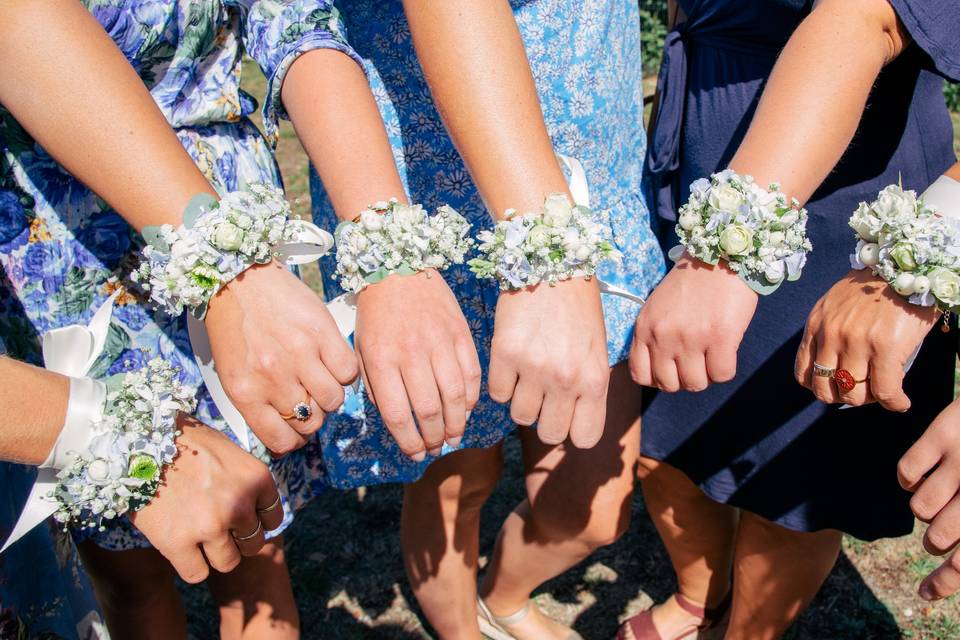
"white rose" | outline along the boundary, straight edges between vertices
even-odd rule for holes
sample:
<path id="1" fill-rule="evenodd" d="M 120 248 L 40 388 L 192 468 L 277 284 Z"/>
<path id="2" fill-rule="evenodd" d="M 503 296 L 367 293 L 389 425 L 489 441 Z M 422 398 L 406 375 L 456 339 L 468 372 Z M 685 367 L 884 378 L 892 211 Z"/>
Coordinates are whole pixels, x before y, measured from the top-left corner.
<path id="1" fill-rule="evenodd" d="M 785 241 L 786 237 L 784 232 L 780 231 L 774 231 L 769 234 L 768 241 L 769 245 L 773 247 L 779 247 L 783 245 Z"/>
<path id="2" fill-rule="evenodd" d="M 783 228 L 788 228 L 794 225 L 799 219 L 799 214 L 796 209 L 791 209 L 778 218 L 778 224 Z"/>
<path id="3" fill-rule="evenodd" d="M 891 185 L 883 190 L 872 207 L 879 217 L 888 222 L 900 222 L 915 215 L 916 199 L 914 192 L 910 191 L 904 192 L 898 185 Z"/>
<path id="4" fill-rule="evenodd" d="M 528 232 L 527 241 L 535 248 L 541 248 L 547 246 L 550 241 L 550 231 L 545 225 L 537 224 Z"/>
<path id="5" fill-rule="evenodd" d="M 586 245 L 582 245 L 581 247 L 576 250 L 575 256 L 578 260 L 582 262 L 587 260 L 590 258 L 592 251 L 590 247 Z"/>
<path id="6" fill-rule="evenodd" d="M 776 284 L 782 281 L 785 275 L 785 264 L 781 259 L 766 266 L 764 273 L 765 278 L 772 284 Z"/>
<path id="7" fill-rule="evenodd" d="M 573 212 L 572 207 L 566 195 L 558 193 L 547 196 L 544 206 L 543 220 L 544 224 L 553 227 L 566 227 L 569 223 Z"/>
<path id="8" fill-rule="evenodd" d="M 678 221 L 681 228 L 687 231 L 691 230 L 700 223 L 701 217 L 699 214 L 693 211 L 687 210 L 680 215 Z"/>
<path id="9" fill-rule="evenodd" d="M 930 286 L 930 290 L 936 298 L 948 306 L 953 307 L 960 305 L 960 277 L 954 272 L 948 269 L 942 268 L 938 268 L 929 274 Z"/>
<path id="10" fill-rule="evenodd" d="M 737 223 L 726 226 L 721 233 L 719 239 L 719 245 L 721 250 L 729 256 L 735 256 L 747 253 L 752 248 L 753 232 L 743 224 Z"/>
<path id="11" fill-rule="evenodd" d="M 893 282 L 893 288 L 901 295 L 912 295 L 914 283 L 915 278 L 912 274 L 904 272 L 899 274 Z"/>
<path id="12" fill-rule="evenodd" d="M 353 233 L 347 240 L 347 246 L 351 253 L 355 254 L 359 254 L 365 251 L 369 245 L 369 241 L 367 237 L 361 233 Z"/>
<path id="13" fill-rule="evenodd" d="M 216 227 L 212 238 L 212 242 L 219 250 L 233 252 L 239 250 L 243 243 L 245 235 L 244 231 L 239 227 L 229 222 L 223 222 Z"/>
<path id="14" fill-rule="evenodd" d="M 393 219 L 404 227 L 409 227 L 423 220 L 423 215 L 421 207 L 417 205 L 396 204 L 393 210 Z"/>
<path id="15" fill-rule="evenodd" d="M 91 480 L 97 482 L 101 482 L 108 479 L 110 472 L 109 465 L 107 461 L 99 458 L 92 461 L 87 468 L 87 473 Z"/>
<path id="16" fill-rule="evenodd" d="M 744 201 L 743 195 L 738 191 L 728 184 L 722 184 L 712 188 L 708 199 L 711 206 L 716 209 L 721 211 L 733 213 L 737 212 Z"/>
<path id="17" fill-rule="evenodd" d="M 929 278 L 921 275 L 915 277 L 913 285 L 913 292 L 916 294 L 922 295 L 930 291 L 931 283 Z"/>
<path id="18" fill-rule="evenodd" d="M 368 231 L 377 231 L 383 228 L 383 219 L 382 215 L 372 210 L 368 209 L 361 213 L 360 219 L 360 223 L 363 228 Z"/>
<path id="19" fill-rule="evenodd" d="M 871 243 L 864 243 L 860 250 L 859 255 L 860 260 L 868 267 L 873 267 L 877 265 L 879 261 L 879 245 L 875 243 Z"/>

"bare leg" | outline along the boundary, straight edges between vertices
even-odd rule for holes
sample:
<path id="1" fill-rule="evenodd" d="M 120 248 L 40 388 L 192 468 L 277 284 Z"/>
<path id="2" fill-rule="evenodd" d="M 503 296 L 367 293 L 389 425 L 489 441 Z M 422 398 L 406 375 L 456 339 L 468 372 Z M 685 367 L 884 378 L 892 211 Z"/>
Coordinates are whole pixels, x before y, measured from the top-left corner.
<path id="1" fill-rule="evenodd" d="M 185 613 L 174 581 L 175 575 L 167 560 L 154 549 L 137 549 L 126 551 L 110 551 L 100 548 L 90 540 L 79 546 L 81 557 L 95 590 L 113 640 L 170 640 L 185 639 L 187 634 Z"/>
<path id="2" fill-rule="evenodd" d="M 618 366 L 612 370 L 605 431 L 601 440 L 593 449 L 581 450 L 567 444 L 549 446 L 541 443 L 534 429 L 521 429 L 528 498 L 511 513 L 501 529 L 491 563 L 481 588 L 486 603 L 494 615 L 505 616 L 523 609 L 534 589 L 580 562 L 596 549 L 612 543 L 625 532 L 629 524 L 639 445 L 640 389 L 632 383 L 626 366 Z M 509 627 L 510 632 L 521 640 L 568 638 L 571 630 L 533 610 L 525 619 Z"/>
<path id="3" fill-rule="evenodd" d="M 430 622 L 441 638 L 454 640 L 477 640 L 481 638 L 476 616 L 476 577 L 479 548 L 479 523 L 480 511 L 498 481 L 502 467 L 501 447 L 497 446 L 489 449 L 468 449 L 452 453 L 432 463 L 420 480 L 405 487 L 401 526 L 401 542 L 407 574 L 417 599 Z"/>
<path id="4" fill-rule="evenodd" d="M 693 604 L 707 608 L 717 607 L 729 592 L 739 515 L 738 510 L 710 499 L 684 474 L 670 465 L 646 458 L 640 458 L 640 476 L 647 509 L 666 547 L 677 576 L 680 594 Z M 654 623 L 662 636 L 672 638 L 697 627 L 702 621 L 679 606 L 673 597 L 655 608 L 653 615 Z"/>
<path id="5" fill-rule="evenodd" d="M 788 530 L 757 515 L 743 512 L 736 545 L 734 582 L 735 594 L 731 620 L 725 638 L 729 640 L 770 640 L 781 637 L 792 623 L 809 604 L 834 566 L 840 547 L 842 534 L 835 530 L 805 533 Z"/>
<path id="6" fill-rule="evenodd" d="M 285 560 L 282 536 L 268 541 L 257 556 L 246 557 L 235 570 L 227 574 L 212 572 L 207 582 L 212 595 L 219 608 L 221 621 L 220 628 L 222 640 L 296 640 L 299 636 L 299 617 Z"/>

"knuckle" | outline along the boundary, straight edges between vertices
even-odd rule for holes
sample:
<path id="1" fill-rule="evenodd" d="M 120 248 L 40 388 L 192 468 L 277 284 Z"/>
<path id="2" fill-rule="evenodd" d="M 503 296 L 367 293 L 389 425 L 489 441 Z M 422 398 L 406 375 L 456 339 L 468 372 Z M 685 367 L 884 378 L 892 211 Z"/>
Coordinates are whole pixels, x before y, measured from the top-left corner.
<path id="1" fill-rule="evenodd" d="M 345 397 L 344 391 L 342 387 L 335 385 L 327 385 L 322 390 L 318 398 L 316 398 L 318 406 L 326 412 L 331 412 L 336 410 L 343 404 Z"/>
<path id="2" fill-rule="evenodd" d="M 936 507 L 932 503 L 923 493 L 918 493 L 913 495 L 910 501 L 910 505 L 911 509 L 918 519 L 925 521 L 931 520 L 937 513 Z"/>
<path id="3" fill-rule="evenodd" d="M 199 584 L 205 581 L 209 575 L 209 570 L 205 565 L 203 568 L 199 568 L 189 571 L 184 574 L 181 574 L 182 579 L 189 584 Z"/>
<path id="4" fill-rule="evenodd" d="M 236 404 L 241 405 L 248 405 L 254 403 L 259 396 L 257 384 L 248 376 L 227 375 L 222 378 L 223 385 Z"/>
<path id="5" fill-rule="evenodd" d="M 466 388 L 463 382 L 448 382 L 444 384 L 443 392 L 443 396 L 450 401 L 458 403 L 463 401 L 466 396 Z"/>
<path id="6" fill-rule="evenodd" d="M 902 458 L 898 463 L 897 468 L 897 473 L 901 480 L 901 485 L 906 485 L 904 488 L 912 487 L 919 478 L 919 474 L 916 471 L 911 461 L 907 460 L 906 458 Z"/>
<path id="7" fill-rule="evenodd" d="M 577 383 L 577 373 L 572 369 L 567 367 L 556 369 L 553 375 L 554 380 L 556 385 L 562 389 L 568 390 L 573 388 Z"/>
<path id="8" fill-rule="evenodd" d="M 254 369 L 262 374 L 268 375 L 272 375 L 279 366 L 280 359 L 273 352 L 267 351 L 257 355 L 254 361 Z"/>
<path id="9" fill-rule="evenodd" d="M 410 423 L 410 416 L 408 411 L 399 407 L 391 406 L 389 407 L 383 407 L 381 410 L 381 417 L 386 424 L 394 428 L 407 427 Z"/>
<path id="10" fill-rule="evenodd" d="M 934 549 L 941 552 L 948 550 L 955 544 L 955 536 L 949 535 L 951 534 L 934 524 L 926 531 L 926 538 L 929 545 Z"/>
<path id="11" fill-rule="evenodd" d="M 280 456 L 284 456 L 297 450 L 300 445 L 300 440 L 297 438 L 284 436 L 275 439 L 269 447 L 271 451 Z"/>
<path id="12" fill-rule="evenodd" d="M 960 572 L 960 552 L 952 554 L 948 560 L 948 565 L 952 570 L 956 572 Z"/>
<path id="13" fill-rule="evenodd" d="M 431 421 L 437 419 L 442 416 L 442 405 L 436 401 L 431 400 L 429 401 L 423 401 L 414 406 L 417 417 L 421 420 Z"/>

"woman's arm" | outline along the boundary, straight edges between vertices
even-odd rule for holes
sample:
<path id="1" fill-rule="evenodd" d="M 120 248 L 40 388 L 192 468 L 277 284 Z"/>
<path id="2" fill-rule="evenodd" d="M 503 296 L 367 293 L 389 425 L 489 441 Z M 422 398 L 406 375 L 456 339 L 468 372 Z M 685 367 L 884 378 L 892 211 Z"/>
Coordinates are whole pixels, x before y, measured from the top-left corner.
<path id="1" fill-rule="evenodd" d="M 77 2 L 29 0 L 0 4 L 0 101 L 55 160 L 109 203 L 138 231 L 149 225 L 180 224 L 186 203 L 198 193 L 216 193 L 185 151 L 138 76 L 96 20 Z M 342 401 L 342 386 L 356 378 L 356 360 L 321 301 L 305 285 L 277 263 L 253 267 L 223 287 L 211 301 L 205 322 L 224 387 L 250 426 L 270 449 L 281 454 L 299 447 L 322 424 L 323 412 L 336 409 Z M 319 403 L 308 423 L 282 419 L 307 393 Z"/>
<path id="2" fill-rule="evenodd" d="M 410 276 L 392 276 L 359 292 L 355 347 L 361 363 L 366 387 L 402 451 L 415 460 L 422 460 L 427 453 L 438 454 L 444 441 L 455 448 L 461 441 L 467 415 L 480 397 L 480 364 L 465 318 L 447 284 L 433 269 Z M 282 100 L 341 220 L 350 220 L 371 203 L 396 198 L 407 201 L 383 122 L 364 74 L 355 61 L 338 51 L 323 49 L 304 53 L 291 67 L 282 86 Z"/>
<path id="3" fill-rule="evenodd" d="M 216 194 L 185 151 L 139 77 L 97 21 L 80 3 L 55 0 L 27 0 L 0 4 L 0 101 L 37 142 L 74 176 L 106 200 L 138 231 L 149 225 L 179 224 L 182 210 L 196 193 Z"/>
<path id="4" fill-rule="evenodd" d="M 749 129 L 730 164 L 733 170 L 754 176 L 760 185 L 778 181 L 786 194 L 805 202 L 835 166 L 853 138 L 874 82 L 884 66 L 898 56 L 909 41 L 892 7 L 884 0 L 819 0 L 811 13 L 796 30 L 776 63 Z M 757 305 L 757 295 L 722 263 L 713 267 L 684 256 L 654 292 L 638 317 L 630 366 L 636 382 L 668 391 L 701 390 L 711 383 L 727 381 L 735 375 L 737 350 Z M 686 310 L 700 306 L 703 312 L 690 316 Z M 699 304 L 704 299 L 719 301 L 706 307 Z"/>
<path id="5" fill-rule="evenodd" d="M 404 5 L 417 53 L 436 105 L 492 216 L 502 217 L 508 208 L 536 212 L 550 193 L 570 194 L 545 125 L 530 67 L 508 0 L 405 0 Z M 489 387 L 493 400 L 511 403 L 511 416 L 521 426 L 538 422 L 538 434 L 543 441 L 554 445 L 569 437 L 575 446 L 592 447 L 603 433 L 609 373 L 601 305 L 597 282 L 576 278 L 555 285 L 502 293 L 498 303 L 490 364 Z M 463 46 L 480 41 L 484 46 Z"/>

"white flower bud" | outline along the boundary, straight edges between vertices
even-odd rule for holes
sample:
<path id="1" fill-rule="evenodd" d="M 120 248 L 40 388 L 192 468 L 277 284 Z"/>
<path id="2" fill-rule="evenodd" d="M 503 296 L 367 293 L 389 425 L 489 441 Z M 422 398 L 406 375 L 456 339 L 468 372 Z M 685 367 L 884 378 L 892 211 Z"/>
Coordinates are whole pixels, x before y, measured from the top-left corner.
<path id="1" fill-rule="evenodd" d="M 915 277 L 910 273 L 903 272 L 897 276 L 893 284 L 894 289 L 901 295 L 910 295 L 913 293 L 913 289 Z"/>
<path id="2" fill-rule="evenodd" d="M 859 256 L 860 260 L 868 267 L 873 267 L 877 265 L 879 261 L 879 245 L 875 243 L 866 243 L 860 248 Z"/>
<path id="3" fill-rule="evenodd" d="M 930 279 L 925 276 L 921 275 L 915 277 L 913 284 L 913 293 L 922 295 L 930 291 L 931 285 Z"/>

